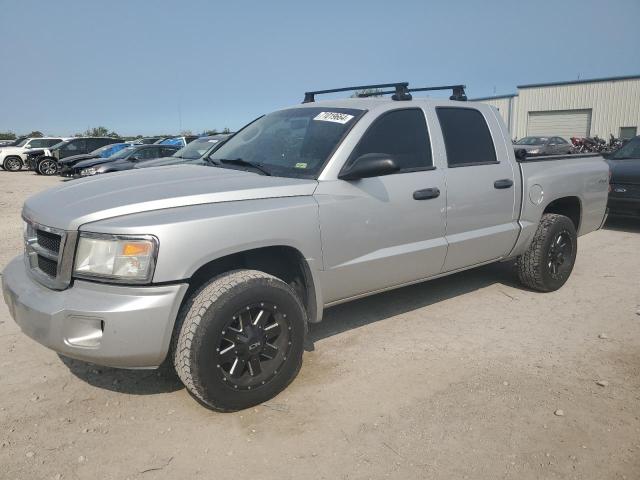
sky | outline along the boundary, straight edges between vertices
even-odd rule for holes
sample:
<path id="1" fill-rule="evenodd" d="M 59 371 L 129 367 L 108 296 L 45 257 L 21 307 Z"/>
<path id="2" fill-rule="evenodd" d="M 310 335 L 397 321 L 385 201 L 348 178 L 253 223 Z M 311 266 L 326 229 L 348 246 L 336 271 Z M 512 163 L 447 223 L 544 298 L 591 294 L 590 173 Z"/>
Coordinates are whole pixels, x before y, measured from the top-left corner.
<path id="1" fill-rule="evenodd" d="M 0 130 L 24 134 L 36 129 L 50 135 L 68 135 L 101 125 L 124 135 L 194 132 L 227 127 L 234 131 L 261 114 L 301 102 L 304 91 L 355 85 L 407 81 L 414 87 L 458 83 L 466 84 L 469 98 L 511 93 L 521 84 L 640 74 L 640 0 L 473 1 L 467 0 L 383 2 L 370 1 L 197 1 L 0 0 Z"/>

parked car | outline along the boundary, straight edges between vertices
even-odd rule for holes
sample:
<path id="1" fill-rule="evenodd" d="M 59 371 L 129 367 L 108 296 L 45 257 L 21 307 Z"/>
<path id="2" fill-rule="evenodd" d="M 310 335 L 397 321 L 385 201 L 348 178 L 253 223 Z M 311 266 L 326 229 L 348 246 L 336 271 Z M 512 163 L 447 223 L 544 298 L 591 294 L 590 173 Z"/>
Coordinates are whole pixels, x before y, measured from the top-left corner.
<path id="1" fill-rule="evenodd" d="M 182 147 L 199 138 L 199 136 L 182 136 L 176 137 L 167 138 L 160 140 L 155 143 L 166 145 L 176 145 Z"/>
<path id="2" fill-rule="evenodd" d="M 578 236 L 597 230 L 604 220 L 608 186 L 608 167 L 602 157 L 516 159 L 506 128 L 496 108 L 486 104 L 428 98 L 412 99 L 407 83 L 365 87 L 396 87 L 392 99 L 356 98 L 315 102 L 316 94 L 338 91 L 306 92 L 305 103 L 268 114 L 248 125 L 210 155 L 210 167 L 177 166 L 140 170 L 82 180 L 43 191 L 24 202 L 25 254 L 9 262 L 2 275 L 4 298 L 14 319 L 25 334 L 63 355 L 113 367 L 152 368 L 171 361 L 184 385 L 201 403 L 223 412 L 241 409 L 265 402 L 286 387 L 299 372 L 308 324 L 321 321 L 325 307 L 497 261 L 516 259 L 519 279 L 526 287 L 543 292 L 558 290 L 570 276 L 576 257 Z M 464 91 L 458 85 L 451 98 L 465 99 Z"/>
<path id="3" fill-rule="evenodd" d="M 43 137 L 39 138 L 25 138 L 14 146 L 4 146 L 0 148 L 0 165 L 4 170 L 12 172 L 20 170 L 26 164 L 27 154 L 31 149 L 35 149 L 48 148 L 64 140 L 60 137 Z"/>
<path id="4" fill-rule="evenodd" d="M 145 168 L 169 165 L 184 164 L 203 165 L 207 163 L 206 157 L 216 148 L 217 148 L 231 135 L 225 134 L 217 134 L 217 135 L 201 137 L 195 140 L 168 157 L 143 161 L 135 164 L 133 168 Z"/>
<path id="5" fill-rule="evenodd" d="M 95 150 L 90 153 L 70 156 L 58 161 L 58 173 L 63 176 L 70 176 L 72 173 L 73 167 L 78 163 L 82 161 L 98 158 L 108 158 L 122 150 L 132 146 L 128 143 L 116 143 L 112 144 L 106 145 Z"/>
<path id="6" fill-rule="evenodd" d="M 28 159 L 29 168 L 43 175 L 55 175 L 58 171 L 58 162 L 63 159 L 74 155 L 85 154 L 93 151 L 100 147 L 116 143 L 123 143 L 122 139 L 107 137 L 77 137 L 59 143 L 50 148 L 37 150 L 29 152 Z"/>
<path id="7" fill-rule="evenodd" d="M 75 176 L 89 176 L 98 174 L 131 169 L 139 162 L 146 160 L 166 157 L 170 156 L 180 149 L 174 145 L 152 145 L 133 145 L 126 148 L 108 158 L 97 158 L 81 161 L 74 165 L 70 171 L 70 175 Z"/>
<path id="8" fill-rule="evenodd" d="M 528 156 L 551 155 L 556 155 L 571 154 L 573 151 L 572 144 L 563 138 L 558 136 L 528 136 L 516 141 L 513 148 L 526 150 Z"/>
<path id="9" fill-rule="evenodd" d="M 132 141 L 131 143 L 134 144 L 153 144 L 161 140 L 165 139 L 165 137 L 145 137 L 143 138 L 137 139 Z"/>
<path id="10" fill-rule="evenodd" d="M 610 167 L 611 174 L 610 183 L 610 191 L 608 201 L 609 215 L 640 217 L 640 136 L 636 136 L 614 152 L 605 156 Z"/>

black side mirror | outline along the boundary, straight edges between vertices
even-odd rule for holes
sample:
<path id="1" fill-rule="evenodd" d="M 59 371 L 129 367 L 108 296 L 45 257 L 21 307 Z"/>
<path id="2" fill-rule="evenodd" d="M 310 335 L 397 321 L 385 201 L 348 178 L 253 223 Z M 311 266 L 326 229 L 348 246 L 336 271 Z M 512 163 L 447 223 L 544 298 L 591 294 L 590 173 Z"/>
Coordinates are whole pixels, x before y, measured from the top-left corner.
<path id="1" fill-rule="evenodd" d="M 515 156 L 517 160 L 525 160 L 527 156 L 527 152 L 526 149 L 515 149 Z"/>
<path id="2" fill-rule="evenodd" d="M 398 172 L 400 168 L 395 161 L 388 154 L 373 153 L 369 153 L 356 158 L 354 162 L 340 173 L 338 177 L 343 180 L 355 180 L 392 174 Z"/>

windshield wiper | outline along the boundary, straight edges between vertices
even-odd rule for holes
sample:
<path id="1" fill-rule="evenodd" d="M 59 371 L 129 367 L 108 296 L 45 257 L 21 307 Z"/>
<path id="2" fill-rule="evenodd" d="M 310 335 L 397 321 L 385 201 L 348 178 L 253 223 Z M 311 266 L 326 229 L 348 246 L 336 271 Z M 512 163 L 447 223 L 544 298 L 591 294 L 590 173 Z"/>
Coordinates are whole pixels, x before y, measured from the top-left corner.
<path id="1" fill-rule="evenodd" d="M 255 163 L 245 160 L 241 158 L 234 159 L 214 159 L 223 164 L 229 164 L 233 165 L 246 166 L 257 170 L 263 174 L 267 176 L 271 176 L 271 172 L 265 168 L 262 164 Z M 215 164 L 215 161 L 212 159 L 209 160 Z"/>

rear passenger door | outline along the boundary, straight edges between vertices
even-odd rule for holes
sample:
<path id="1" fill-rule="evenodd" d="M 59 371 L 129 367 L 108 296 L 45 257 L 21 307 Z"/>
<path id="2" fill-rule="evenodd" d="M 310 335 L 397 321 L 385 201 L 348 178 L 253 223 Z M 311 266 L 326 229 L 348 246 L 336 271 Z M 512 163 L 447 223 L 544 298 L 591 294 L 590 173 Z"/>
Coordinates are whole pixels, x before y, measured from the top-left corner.
<path id="1" fill-rule="evenodd" d="M 514 246 L 519 231 L 516 203 L 516 182 L 514 166 L 505 155 L 504 142 L 496 144 L 494 138 L 502 139 L 502 133 L 494 117 L 485 116 L 480 110 L 468 107 L 436 107 L 436 112 L 444 142 L 447 160 L 446 179 L 447 188 L 446 215 L 446 238 L 449 245 L 443 271 L 450 271 L 500 258 L 508 253 Z M 495 151 L 500 146 L 500 157 Z"/>
<path id="2" fill-rule="evenodd" d="M 395 160 L 401 169 L 399 173 L 350 181 L 342 180 L 320 181 L 314 196 L 319 204 L 324 269 L 322 273 L 324 301 L 328 303 L 429 277 L 441 271 L 446 252 L 444 233 L 445 184 L 443 169 L 436 169 L 433 162 L 430 138 L 423 110 L 418 108 L 407 108 L 382 113 L 368 128 L 346 162 L 344 168 L 357 158 L 366 154 L 383 154 Z"/>

